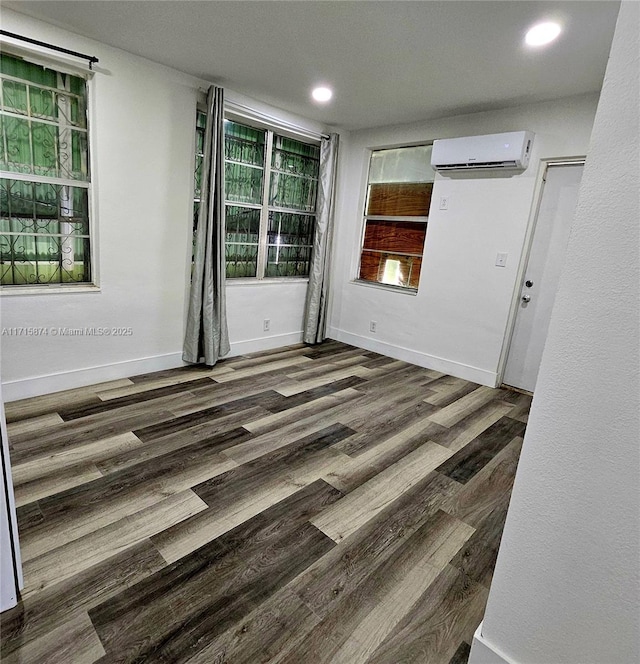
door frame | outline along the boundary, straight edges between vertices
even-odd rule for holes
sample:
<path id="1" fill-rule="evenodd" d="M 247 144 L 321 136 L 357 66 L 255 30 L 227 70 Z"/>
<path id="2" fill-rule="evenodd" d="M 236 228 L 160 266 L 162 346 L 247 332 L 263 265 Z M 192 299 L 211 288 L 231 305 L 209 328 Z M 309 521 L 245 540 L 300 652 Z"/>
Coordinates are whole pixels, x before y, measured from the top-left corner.
<path id="1" fill-rule="evenodd" d="M 516 322 L 516 318 L 519 308 L 522 286 L 525 277 L 540 209 L 547 174 L 550 167 L 577 165 L 584 165 L 586 161 L 586 156 L 574 156 L 576 157 L 551 158 L 541 159 L 538 168 L 534 190 L 533 201 L 528 221 L 513 292 L 497 371 L 496 387 L 503 386 L 503 380 Z"/>

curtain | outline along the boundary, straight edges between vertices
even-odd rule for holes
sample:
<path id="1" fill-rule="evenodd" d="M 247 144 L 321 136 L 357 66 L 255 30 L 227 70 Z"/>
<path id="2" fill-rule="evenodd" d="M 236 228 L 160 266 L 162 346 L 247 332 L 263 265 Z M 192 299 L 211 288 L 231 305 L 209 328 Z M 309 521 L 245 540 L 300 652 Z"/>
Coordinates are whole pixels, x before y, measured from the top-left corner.
<path id="1" fill-rule="evenodd" d="M 326 329 L 327 303 L 330 273 L 329 266 L 334 219 L 335 184 L 336 180 L 338 147 L 338 134 L 331 134 L 329 138 L 321 139 L 318 195 L 316 225 L 305 310 L 303 337 L 304 342 L 312 344 L 319 343 L 325 339 Z"/>
<path id="2" fill-rule="evenodd" d="M 189 306 L 183 351 L 183 360 L 192 363 L 202 363 L 211 366 L 230 350 L 226 316 L 225 285 L 224 170 L 224 139 L 223 118 L 224 92 L 222 88 L 210 86 L 207 97 L 207 113 L 202 170 L 201 198 L 196 231 Z"/>

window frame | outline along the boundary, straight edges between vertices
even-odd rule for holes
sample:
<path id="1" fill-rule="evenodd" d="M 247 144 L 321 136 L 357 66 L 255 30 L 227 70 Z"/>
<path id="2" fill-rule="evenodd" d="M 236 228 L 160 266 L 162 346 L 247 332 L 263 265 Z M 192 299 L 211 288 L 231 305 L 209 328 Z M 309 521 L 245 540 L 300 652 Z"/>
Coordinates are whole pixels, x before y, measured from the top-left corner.
<path id="1" fill-rule="evenodd" d="M 370 148 L 368 152 L 367 167 L 363 177 L 363 194 L 361 208 L 361 224 L 359 238 L 359 242 L 357 246 L 357 257 L 354 263 L 355 273 L 352 279 L 352 283 L 362 286 L 380 289 L 402 294 L 414 296 L 418 294 L 420 283 L 415 288 L 367 280 L 360 277 L 362 258 L 365 249 L 364 245 L 368 221 L 411 223 L 425 224 L 425 236 L 420 257 L 422 262 L 424 258 L 429 222 L 429 214 L 417 216 L 399 215 L 368 215 L 367 211 L 369 206 L 371 166 L 374 153 L 389 150 L 398 150 L 422 147 L 433 147 L 433 140 L 412 144 L 405 144 Z M 401 184 L 420 184 L 422 183 L 406 181 Z M 432 192 L 435 181 L 435 175 L 432 183 Z M 407 251 L 407 255 L 414 255 Z M 379 253 L 392 253 L 381 251 Z M 402 256 L 402 251 L 397 253 Z M 421 267 L 421 278 L 423 264 Z"/>
<path id="2" fill-rule="evenodd" d="M 95 144 L 94 130 L 96 102 L 95 71 L 49 54 L 25 48 L 22 44 L 15 45 L 2 39 L 1 45 L 3 54 L 24 60 L 35 65 L 48 68 L 60 73 L 85 79 L 86 103 L 87 163 L 89 178 L 85 181 L 34 175 L 0 170 L 0 176 L 4 179 L 67 185 L 87 189 L 88 230 L 90 280 L 85 282 L 65 283 L 42 283 L 11 285 L 0 285 L 0 297 L 11 296 L 75 293 L 101 292 L 98 254 L 98 223 Z"/>
<path id="3" fill-rule="evenodd" d="M 308 275 L 282 276 L 266 276 L 266 270 L 268 261 L 269 239 L 269 212 L 297 214 L 313 217 L 314 230 L 310 245 L 301 245 L 310 248 L 310 268 L 311 264 L 317 217 L 317 199 L 318 193 L 316 189 L 316 202 L 314 211 L 306 211 L 269 205 L 274 139 L 277 136 L 320 147 L 321 138 L 291 130 L 278 123 L 276 119 L 261 119 L 258 114 L 249 116 L 234 110 L 233 103 L 229 106 L 225 104 L 224 119 L 248 127 L 265 132 L 264 154 L 265 158 L 262 170 L 262 198 L 259 204 L 232 201 L 227 198 L 225 189 L 225 217 L 227 206 L 236 206 L 260 211 L 256 276 L 225 277 L 227 285 L 248 285 L 294 283 L 299 282 L 306 283 L 310 280 Z M 197 113 L 206 113 L 206 108 L 200 102 L 197 106 Z M 318 173 L 316 180 L 318 188 L 320 178 Z M 201 199 L 194 197 L 194 203 Z M 196 136 L 196 155 L 198 149 Z M 225 256 L 227 244 L 225 240 Z"/>

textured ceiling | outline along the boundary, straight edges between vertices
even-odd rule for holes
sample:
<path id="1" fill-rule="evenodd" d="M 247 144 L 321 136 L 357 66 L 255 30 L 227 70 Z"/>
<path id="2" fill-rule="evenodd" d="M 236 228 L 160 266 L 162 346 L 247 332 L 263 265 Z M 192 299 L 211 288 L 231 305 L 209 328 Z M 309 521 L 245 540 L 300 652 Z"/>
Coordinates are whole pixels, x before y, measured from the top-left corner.
<path id="1" fill-rule="evenodd" d="M 216 83 L 320 122 L 351 129 L 409 122 L 597 91 L 601 86 L 619 6 L 619 2 L 568 2 L 516 0 L 506 1 L 312 1 L 246 0 L 226 1 L 47 1 L 2 2 L 4 6 Z M 523 46 L 523 34 L 532 23 L 553 17 L 565 26 L 561 38 L 547 49 L 531 50 Z M 320 82 L 335 88 L 334 102 L 324 107 L 310 102 L 309 89 Z"/>

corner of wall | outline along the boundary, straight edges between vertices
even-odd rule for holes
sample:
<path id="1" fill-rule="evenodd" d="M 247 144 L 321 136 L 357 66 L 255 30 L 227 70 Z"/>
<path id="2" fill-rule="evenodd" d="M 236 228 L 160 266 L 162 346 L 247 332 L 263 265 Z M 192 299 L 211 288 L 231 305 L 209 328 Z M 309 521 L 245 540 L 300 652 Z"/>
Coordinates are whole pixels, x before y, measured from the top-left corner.
<path id="1" fill-rule="evenodd" d="M 474 664 L 516 664 L 515 660 L 509 658 L 498 650 L 495 646 L 485 639 L 482 635 L 482 622 L 474 633 L 469 660 L 474 662 Z"/>

